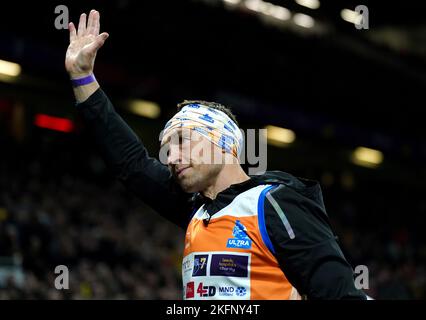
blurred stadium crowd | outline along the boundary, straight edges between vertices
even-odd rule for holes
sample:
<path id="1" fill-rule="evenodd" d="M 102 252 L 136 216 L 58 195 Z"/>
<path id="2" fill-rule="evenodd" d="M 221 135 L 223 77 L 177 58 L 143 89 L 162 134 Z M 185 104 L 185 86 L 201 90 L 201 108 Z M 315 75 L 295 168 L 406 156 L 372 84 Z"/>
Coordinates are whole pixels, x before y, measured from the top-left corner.
<path id="1" fill-rule="evenodd" d="M 117 184 L 101 184 L 63 173 L 46 174 L 50 169 L 35 159 L 29 161 L 25 167 L 15 168 L 9 163 L 2 163 L 0 178 L 0 257 L 18 261 L 17 266 L 18 271 L 6 275 L 2 271 L 0 294 L 1 299 L 180 299 L 180 260 L 182 232 L 172 225 L 153 214 L 151 210 L 133 199 Z M 56 265 L 66 265 L 69 269 L 69 290 L 56 290 L 54 284 L 54 270 Z"/>
<path id="2" fill-rule="evenodd" d="M 42 155 L 9 144 L 1 158 L 0 169 L 0 299 L 181 299 L 180 260 L 183 247 L 183 231 L 163 219 L 130 194 L 110 177 L 94 154 L 78 160 L 79 148 L 68 150 L 60 156 L 49 153 Z M 383 194 L 362 189 L 358 195 L 335 184 L 329 186 L 323 184 L 325 202 L 335 230 L 341 241 L 345 252 L 353 266 L 366 265 L 369 270 L 369 289 L 365 292 L 377 299 L 421 299 L 426 297 L 426 274 L 425 269 L 426 247 L 423 240 L 413 237 L 420 234 L 420 225 L 409 225 L 411 219 L 403 219 L 407 212 L 396 203 L 402 203 L 392 191 L 383 187 Z M 69 269 L 69 290 L 56 290 L 54 284 L 55 275 L 54 270 L 56 265 L 66 265 Z M 426 212 L 426 201 L 419 199 L 417 211 Z M 408 195 L 398 192 L 402 200 Z M 394 202 L 382 201 L 390 196 Z M 84 161 L 86 169 L 79 168 Z M 317 173 L 317 178 L 321 180 L 321 173 Z"/>

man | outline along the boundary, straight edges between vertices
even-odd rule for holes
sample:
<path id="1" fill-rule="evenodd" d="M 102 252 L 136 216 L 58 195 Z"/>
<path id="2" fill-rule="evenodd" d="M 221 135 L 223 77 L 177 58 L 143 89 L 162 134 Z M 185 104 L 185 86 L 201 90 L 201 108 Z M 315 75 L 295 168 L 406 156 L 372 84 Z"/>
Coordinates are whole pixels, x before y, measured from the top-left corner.
<path id="1" fill-rule="evenodd" d="M 97 51 L 108 37 L 107 33 L 100 33 L 99 13 L 92 9 L 87 20 L 85 14 L 81 14 L 78 29 L 70 22 L 70 44 L 67 51 L 65 65 L 73 84 L 77 107 L 86 120 L 107 161 L 120 181 L 160 214 L 186 230 L 185 247 L 182 268 L 184 299 L 300 299 L 302 295 L 310 299 L 366 299 L 366 294 L 355 288 L 352 269 L 341 251 L 330 226 L 323 202 L 320 187 L 317 182 L 296 178 L 284 172 L 273 171 L 257 176 L 247 176 L 237 160 L 242 147 L 242 137 L 235 118 L 227 108 L 218 104 L 202 101 L 189 101 L 179 105 L 179 112 L 166 124 L 161 143 L 167 150 L 167 166 L 150 157 L 142 143 L 117 113 L 93 76 L 94 63 Z"/>

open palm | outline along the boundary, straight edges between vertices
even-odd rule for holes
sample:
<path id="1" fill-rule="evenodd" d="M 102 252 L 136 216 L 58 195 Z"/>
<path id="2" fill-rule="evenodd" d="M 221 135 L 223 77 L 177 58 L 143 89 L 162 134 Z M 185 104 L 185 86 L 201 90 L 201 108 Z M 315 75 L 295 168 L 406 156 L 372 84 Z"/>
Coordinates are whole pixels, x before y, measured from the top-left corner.
<path id="1" fill-rule="evenodd" d="M 99 35 L 100 25 L 100 16 L 99 12 L 95 10 L 91 10 L 86 24 L 86 14 L 83 13 L 80 17 L 79 25 L 77 30 L 72 22 L 69 24 L 70 42 L 66 53 L 65 64 L 66 69 L 71 76 L 72 77 L 77 77 L 87 75 L 93 72 L 94 64 L 97 51 L 102 46 L 109 35 L 105 32 Z"/>

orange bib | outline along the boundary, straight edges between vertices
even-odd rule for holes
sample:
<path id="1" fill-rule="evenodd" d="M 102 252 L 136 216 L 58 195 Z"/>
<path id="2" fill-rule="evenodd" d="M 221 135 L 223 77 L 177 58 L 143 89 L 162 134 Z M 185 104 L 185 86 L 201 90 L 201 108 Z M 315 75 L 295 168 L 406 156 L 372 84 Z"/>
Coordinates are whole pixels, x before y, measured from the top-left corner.
<path id="1" fill-rule="evenodd" d="M 264 220 L 264 200 L 266 193 L 274 186 L 270 185 L 259 185 L 238 195 L 230 204 L 213 215 L 207 225 L 202 221 L 209 216 L 202 206 L 196 212 L 188 226 L 185 239 L 185 245 L 182 272 L 184 299 L 218 299 L 235 300 L 245 299 L 249 300 L 268 299 L 272 300 L 285 299 L 301 299 L 297 291 L 289 282 L 279 266 L 278 262 L 265 243 L 270 243 Z"/>

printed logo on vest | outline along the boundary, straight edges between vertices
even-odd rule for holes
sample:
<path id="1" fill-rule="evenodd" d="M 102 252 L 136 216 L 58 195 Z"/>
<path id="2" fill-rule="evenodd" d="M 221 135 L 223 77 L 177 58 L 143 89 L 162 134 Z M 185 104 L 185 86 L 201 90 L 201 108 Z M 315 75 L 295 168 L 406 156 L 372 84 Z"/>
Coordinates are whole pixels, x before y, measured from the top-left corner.
<path id="1" fill-rule="evenodd" d="M 198 285 L 196 293 L 201 297 L 212 297 L 216 295 L 216 287 L 211 285 L 209 286 L 205 286 L 202 282 Z"/>
<path id="2" fill-rule="evenodd" d="M 193 272 L 192 276 L 206 276 L 207 267 L 208 259 L 208 255 L 195 255 L 194 258 L 194 263 Z"/>
<path id="3" fill-rule="evenodd" d="M 235 292 L 235 287 L 233 286 L 219 286 L 218 290 L 219 296 L 233 296 Z"/>
<path id="4" fill-rule="evenodd" d="M 241 220 L 236 220 L 235 225 L 233 231 L 233 238 L 228 239 L 227 244 L 227 248 L 248 249 L 252 248 L 251 247 L 252 242 L 248 236 L 246 232 L 246 227 L 239 221 Z"/>
<path id="5" fill-rule="evenodd" d="M 194 282 L 192 281 L 193 282 L 188 282 L 186 286 L 185 295 L 187 299 L 192 298 L 194 298 Z"/>
<path id="6" fill-rule="evenodd" d="M 238 296 L 242 296 L 246 295 L 247 291 L 246 288 L 242 287 L 238 287 L 236 290 L 236 295 Z"/>
<path id="7" fill-rule="evenodd" d="M 241 277 L 248 277 L 248 256 L 237 255 L 229 254 L 213 254 L 211 259 L 210 270 L 210 276 L 218 276 Z"/>

